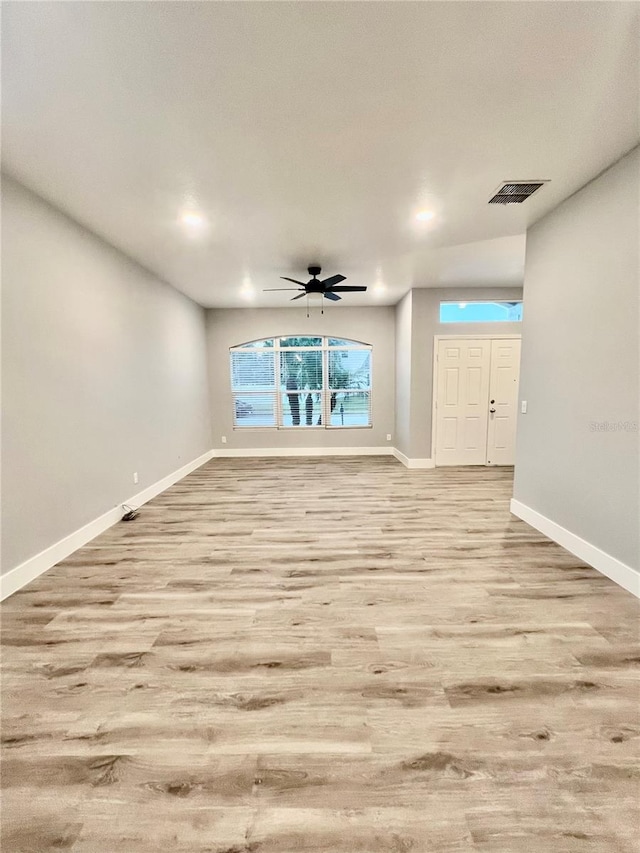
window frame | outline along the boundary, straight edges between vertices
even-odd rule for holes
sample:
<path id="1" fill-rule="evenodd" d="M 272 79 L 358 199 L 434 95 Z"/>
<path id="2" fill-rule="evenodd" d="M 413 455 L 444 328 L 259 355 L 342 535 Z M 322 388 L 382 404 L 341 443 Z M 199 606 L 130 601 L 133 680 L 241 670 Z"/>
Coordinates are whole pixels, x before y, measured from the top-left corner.
<path id="1" fill-rule="evenodd" d="M 330 430 L 373 429 L 373 346 L 364 342 L 328 335 L 302 334 L 300 335 L 281 335 L 247 341 L 229 348 L 229 371 L 233 424 L 233 430 L 277 431 L 301 430 L 307 431 Z M 281 356 L 282 352 L 322 352 L 322 389 L 307 391 L 300 389 L 297 393 L 302 394 L 309 393 L 321 395 L 320 402 L 321 424 L 284 424 L 284 403 L 287 393 L 281 386 Z M 233 354 L 238 352 L 257 353 L 270 352 L 274 360 L 275 387 L 273 391 L 235 391 L 233 385 Z M 350 388 L 330 389 L 329 384 L 329 353 L 346 351 L 369 352 L 369 383 L 367 388 Z M 330 403 L 331 393 L 368 393 L 368 424 L 332 425 Z M 275 399 L 273 408 L 275 425 L 248 425 L 238 424 L 236 412 L 236 399 L 239 394 L 251 396 L 273 395 Z M 281 346 L 281 340 L 295 337 L 302 338 L 320 338 L 320 345 L 306 346 Z M 273 346 L 257 347 L 253 345 L 263 341 L 273 341 Z M 330 340 L 343 341 L 342 345 L 329 345 Z"/>

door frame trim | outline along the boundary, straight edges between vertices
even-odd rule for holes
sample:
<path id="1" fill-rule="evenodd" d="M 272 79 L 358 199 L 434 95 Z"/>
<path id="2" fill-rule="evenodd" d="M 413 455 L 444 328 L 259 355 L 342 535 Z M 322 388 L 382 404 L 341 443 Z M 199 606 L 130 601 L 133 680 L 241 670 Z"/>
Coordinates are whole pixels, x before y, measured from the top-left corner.
<path id="1" fill-rule="evenodd" d="M 436 405 L 438 389 L 438 354 L 439 342 L 442 340 L 474 339 L 472 340 L 495 340 L 499 339 L 504 340 L 522 340 L 522 333 L 503 333 L 501 334 L 438 334 L 434 335 L 432 359 L 433 365 L 432 388 L 431 438 L 431 458 L 436 468 L 436 434 L 437 426 Z"/>

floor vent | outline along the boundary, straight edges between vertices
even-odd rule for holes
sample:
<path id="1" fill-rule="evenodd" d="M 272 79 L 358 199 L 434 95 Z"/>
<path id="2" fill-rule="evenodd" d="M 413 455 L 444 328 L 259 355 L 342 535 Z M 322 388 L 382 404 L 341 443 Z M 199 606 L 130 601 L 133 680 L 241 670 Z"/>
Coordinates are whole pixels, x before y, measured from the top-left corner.
<path id="1" fill-rule="evenodd" d="M 515 182 L 507 182 L 503 184 L 488 202 L 490 204 L 518 204 L 523 202 L 543 186 L 548 181 Z"/>

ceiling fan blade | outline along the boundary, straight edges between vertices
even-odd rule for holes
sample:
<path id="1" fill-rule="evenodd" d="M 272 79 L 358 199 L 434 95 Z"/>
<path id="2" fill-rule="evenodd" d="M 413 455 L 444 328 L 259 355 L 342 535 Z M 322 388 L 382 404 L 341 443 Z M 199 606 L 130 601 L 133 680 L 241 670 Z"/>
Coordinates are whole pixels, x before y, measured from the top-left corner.
<path id="1" fill-rule="evenodd" d="M 331 292 L 363 292 L 367 290 L 367 286 L 338 286 L 331 288 Z"/>
<path id="2" fill-rule="evenodd" d="M 323 279 L 322 283 L 326 289 L 336 284 L 338 284 L 342 281 L 346 280 L 345 276 L 338 274 L 324 280 Z"/>
<path id="3" fill-rule="evenodd" d="M 295 297 L 294 297 L 290 300 L 293 301 L 301 298 L 306 295 L 306 292 L 303 292 L 301 293 Z"/>
<path id="4" fill-rule="evenodd" d="M 288 291 L 294 291 L 298 289 L 296 288 L 272 288 L 270 289 L 263 289 L 263 292 Z"/>
<path id="5" fill-rule="evenodd" d="M 295 283 L 304 287 L 305 283 L 293 279 L 288 277 L 281 276 L 281 280 L 282 279 Z"/>
<path id="6" fill-rule="evenodd" d="M 341 299 L 342 298 L 338 295 L 330 291 L 326 291 L 323 295 L 324 295 L 324 297 L 332 301 L 337 301 Z"/>

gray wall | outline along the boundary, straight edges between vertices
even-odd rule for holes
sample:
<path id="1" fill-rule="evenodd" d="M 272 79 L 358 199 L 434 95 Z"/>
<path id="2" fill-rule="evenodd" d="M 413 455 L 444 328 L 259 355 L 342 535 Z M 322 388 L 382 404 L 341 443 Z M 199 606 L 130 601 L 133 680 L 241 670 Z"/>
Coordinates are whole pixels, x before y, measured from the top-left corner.
<path id="1" fill-rule="evenodd" d="M 519 416 L 514 498 L 635 569 L 640 568 L 638 538 L 640 510 L 638 498 L 639 470 L 639 352 L 639 207 L 640 155 L 637 149 L 534 225 L 528 233 L 525 272 L 525 304 L 520 397 L 528 402 L 528 414 Z M 607 429 L 595 429 L 594 424 L 612 425 Z M 614 425 L 637 424 L 617 429 Z"/>
<path id="2" fill-rule="evenodd" d="M 422 288 L 412 290 L 398 306 L 398 330 L 403 335 L 397 339 L 396 363 L 411 364 L 409 394 L 401 384 L 396 387 L 403 392 L 397 395 L 396 432 L 402 437 L 403 445 L 397 447 L 410 458 L 431 458 L 432 425 L 433 365 L 434 335 L 462 335 L 521 334 L 523 323 L 505 323 L 441 324 L 439 320 L 439 306 L 441 301 L 468 301 L 490 299 L 503 300 L 522 299 L 523 293 L 522 288 L 501 288 L 471 287 L 467 288 Z M 525 302 L 525 316 L 528 309 Z"/>
<path id="3" fill-rule="evenodd" d="M 413 291 L 409 291 L 396 307 L 395 320 L 396 385 L 395 414 L 395 438 L 394 447 L 407 456 L 411 456 L 411 408 L 412 400 L 411 396 L 412 362 L 412 307 Z"/>
<path id="4" fill-rule="evenodd" d="M 394 418 L 394 307 L 352 308 L 341 305 L 327 307 L 323 316 L 315 306 L 309 319 L 305 315 L 305 308 L 263 309 L 212 309 L 207 312 L 210 390 L 213 440 L 214 448 L 238 449 L 312 447 L 389 447 L 393 445 Z M 329 429 L 234 429 L 232 396 L 230 387 L 229 348 L 238 344 L 257 339 L 301 334 L 326 335 L 349 338 L 373 345 L 372 428 L 335 430 Z M 227 437 L 226 446 L 221 443 L 222 435 Z M 386 441 L 386 434 L 392 434 L 392 441 Z"/>
<path id="5" fill-rule="evenodd" d="M 2 264 L 3 301 L 2 324 L 2 459 L 3 467 L 2 568 L 5 572 L 197 457 L 211 448 L 206 371 L 206 343 L 204 310 L 166 284 L 160 282 L 130 260 L 14 182 L 3 179 L 2 223 L 3 227 Z M 133 471 L 139 474 L 139 485 L 133 485 Z"/>

